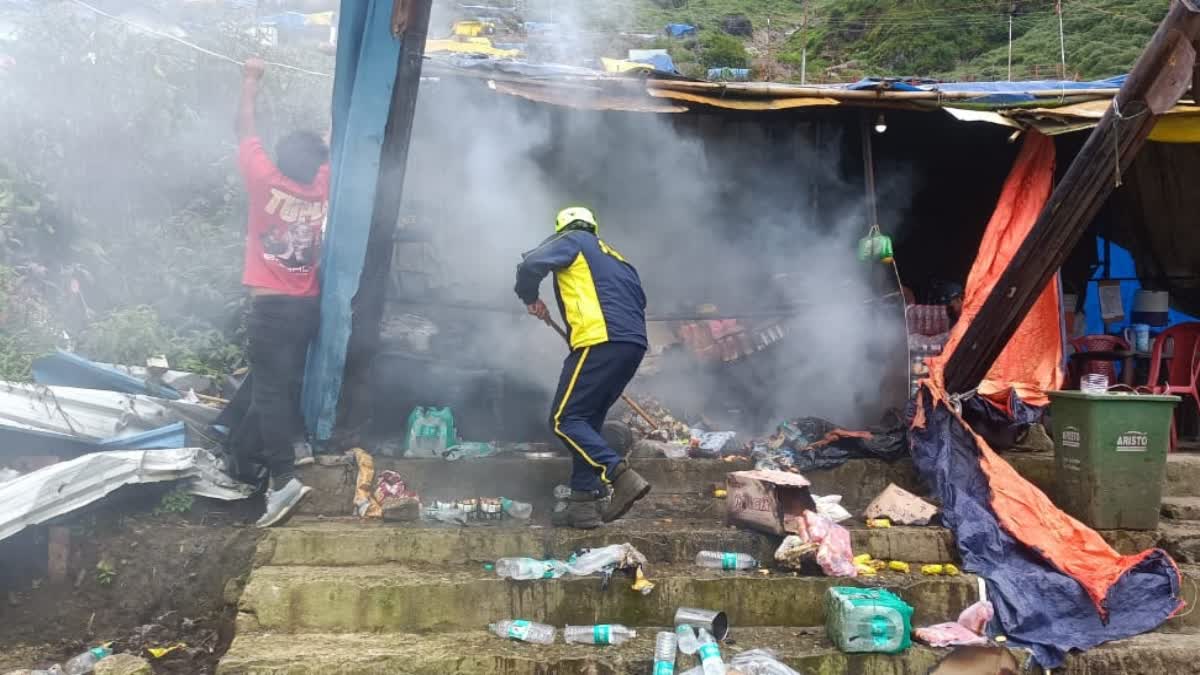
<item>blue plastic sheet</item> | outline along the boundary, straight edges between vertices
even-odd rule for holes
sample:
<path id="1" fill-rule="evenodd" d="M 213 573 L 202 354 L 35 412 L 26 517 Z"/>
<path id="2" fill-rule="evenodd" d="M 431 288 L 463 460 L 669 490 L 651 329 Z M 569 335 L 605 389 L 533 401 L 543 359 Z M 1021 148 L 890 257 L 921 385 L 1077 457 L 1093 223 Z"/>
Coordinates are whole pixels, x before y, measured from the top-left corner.
<path id="1" fill-rule="evenodd" d="M 676 23 L 671 23 L 666 26 L 666 33 L 673 38 L 679 38 L 696 35 L 697 31 L 696 27 L 688 24 Z"/>
<path id="2" fill-rule="evenodd" d="M 972 435 L 945 406 L 930 403 L 931 396 L 924 392 L 925 427 L 910 429 L 912 455 L 918 472 L 942 502 L 944 524 L 953 530 L 966 571 L 983 576 L 997 616 L 989 627 L 989 635 L 1005 635 L 1013 645 L 1030 648 L 1041 668 L 1061 667 L 1067 651 L 1088 649 L 1105 642 L 1129 637 L 1156 629 L 1180 607 L 1180 577 L 1168 555 L 1157 550 L 1133 567 L 1110 588 L 1104 604 L 1109 614 L 1106 622 L 1080 583 L 1054 566 L 1037 551 L 1016 540 L 1002 528 L 991 505 L 991 488 L 980 463 L 980 451 Z M 964 401 L 964 408 L 989 405 L 977 398 Z M 976 409 L 975 413 L 984 416 L 991 413 Z"/>
<path id="3" fill-rule="evenodd" d="M 897 79 L 867 78 L 845 86 L 851 90 L 879 90 L 885 88 L 892 91 L 930 91 L 979 93 L 979 97 L 971 100 L 975 102 L 992 103 L 1019 102 L 1037 100 L 1032 92 L 1057 91 L 1069 96 L 1072 91 L 1096 89 L 1117 89 L 1125 82 L 1126 74 L 1102 80 L 1081 82 L 1075 81 L 1049 80 L 1010 82 L 1005 81 L 985 82 L 937 82 L 913 79 Z"/>

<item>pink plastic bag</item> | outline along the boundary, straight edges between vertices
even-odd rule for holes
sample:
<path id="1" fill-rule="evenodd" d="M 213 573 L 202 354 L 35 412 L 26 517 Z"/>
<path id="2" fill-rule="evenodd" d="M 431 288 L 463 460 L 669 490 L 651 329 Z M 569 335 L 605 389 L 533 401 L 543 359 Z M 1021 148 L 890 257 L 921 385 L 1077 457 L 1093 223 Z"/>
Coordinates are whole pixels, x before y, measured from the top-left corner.
<path id="1" fill-rule="evenodd" d="M 913 634 L 916 639 L 933 647 L 987 645 L 989 641 L 982 634 L 994 614 L 994 608 L 989 601 L 980 601 L 966 608 L 959 616 L 957 622 L 940 624 L 916 629 Z"/>
<path id="2" fill-rule="evenodd" d="M 816 559 L 818 564 L 826 575 L 834 577 L 857 577 L 857 570 L 853 562 L 851 539 L 848 531 L 828 518 L 807 510 L 804 514 L 806 527 L 806 532 L 800 534 L 807 541 L 818 544 Z"/>

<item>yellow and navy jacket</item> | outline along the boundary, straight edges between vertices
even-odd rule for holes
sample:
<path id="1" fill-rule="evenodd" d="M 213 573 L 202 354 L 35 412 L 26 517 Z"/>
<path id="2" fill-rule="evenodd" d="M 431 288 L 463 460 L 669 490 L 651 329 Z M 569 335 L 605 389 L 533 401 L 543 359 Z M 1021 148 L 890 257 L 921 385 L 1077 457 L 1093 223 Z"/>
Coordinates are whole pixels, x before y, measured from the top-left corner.
<path id="1" fill-rule="evenodd" d="M 616 251 L 590 232 L 579 230 L 566 230 L 550 237 L 535 249 L 525 254 L 517 269 L 515 292 L 527 306 L 538 300 L 540 283 L 551 270 L 555 275 L 555 292 L 560 311 L 566 322 L 572 350 L 609 342 L 626 342 L 648 347 L 645 320 L 646 300 L 637 270 Z"/>

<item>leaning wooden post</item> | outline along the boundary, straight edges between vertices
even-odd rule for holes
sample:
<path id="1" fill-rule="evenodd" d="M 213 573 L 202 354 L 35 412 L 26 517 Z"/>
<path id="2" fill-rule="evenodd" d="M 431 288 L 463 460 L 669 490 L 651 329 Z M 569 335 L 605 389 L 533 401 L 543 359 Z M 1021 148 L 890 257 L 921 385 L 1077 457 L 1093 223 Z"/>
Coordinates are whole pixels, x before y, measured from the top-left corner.
<path id="1" fill-rule="evenodd" d="M 1059 269 L 1111 192 L 1121 183 L 1121 174 L 1127 170 L 1152 131 L 1157 118 L 1175 105 L 1191 84 L 1196 60 L 1194 45 L 1200 35 L 1200 0 L 1176 0 L 1108 109 L 1056 188 L 1036 222 L 951 355 L 944 370 L 947 392 L 964 393 L 978 386 L 1054 274 Z"/>

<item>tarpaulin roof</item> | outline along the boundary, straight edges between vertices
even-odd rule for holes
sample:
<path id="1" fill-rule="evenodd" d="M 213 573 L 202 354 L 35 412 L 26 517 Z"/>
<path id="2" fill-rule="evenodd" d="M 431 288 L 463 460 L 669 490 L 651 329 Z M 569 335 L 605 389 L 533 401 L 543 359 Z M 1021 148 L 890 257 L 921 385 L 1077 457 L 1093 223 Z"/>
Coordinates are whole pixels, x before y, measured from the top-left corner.
<path id="1" fill-rule="evenodd" d="M 696 34 L 697 30 L 695 26 L 688 24 L 676 23 L 666 24 L 665 32 L 672 37 L 678 38 Z"/>

